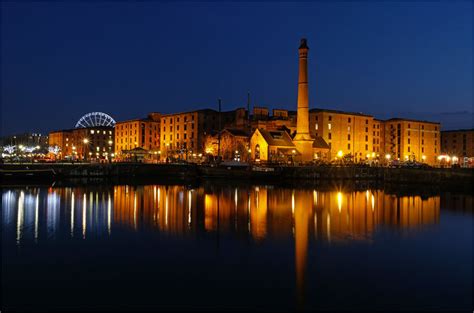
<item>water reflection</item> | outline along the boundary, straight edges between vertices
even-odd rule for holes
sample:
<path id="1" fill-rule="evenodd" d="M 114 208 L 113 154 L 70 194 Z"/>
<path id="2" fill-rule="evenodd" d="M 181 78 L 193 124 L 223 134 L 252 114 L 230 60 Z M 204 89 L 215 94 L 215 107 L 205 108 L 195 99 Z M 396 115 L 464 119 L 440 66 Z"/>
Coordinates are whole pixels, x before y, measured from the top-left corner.
<path id="1" fill-rule="evenodd" d="M 106 187 L 47 188 L 15 188 L 2 190 L 2 231 L 5 242 L 20 245 L 61 239 L 88 240 L 100 238 L 105 239 L 121 232 L 149 232 L 191 238 L 202 235 L 207 236 L 219 235 L 238 239 L 251 239 L 257 243 L 268 241 L 291 241 L 294 245 L 294 258 L 295 284 L 298 304 L 303 305 L 308 267 L 308 254 L 314 242 L 331 245 L 355 242 L 373 243 L 378 229 L 387 227 L 401 232 L 420 228 L 429 225 L 437 225 L 440 221 L 440 207 L 472 212 L 472 195 L 446 194 L 423 197 L 419 195 L 402 196 L 386 193 L 382 190 L 368 190 L 356 191 L 276 188 L 271 186 L 250 186 L 242 187 L 220 186 L 203 186 L 199 187 L 151 185 L 137 186 L 122 185 Z"/>
<path id="2" fill-rule="evenodd" d="M 215 232 L 248 236 L 257 241 L 293 237 L 298 245 L 306 246 L 308 236 L 324 242 L 343 242 L 353 240 L 371 241 L 378 226 L 385 225 L 405 229 L 438 223 L 440 212 L 440 195 L 423 198 L 419 196 L 398 196 L 379 190 L 353 191 L 354 192 L 286 189 L 261 186 L 241 188 L 229 187 L 210 187 L 188 188 L 184 186 L 170 186 L 148 185 L 144 186 L 117 186 L 91 190 L 83 188 L 16 189 L 4 190 L 2 194 L 2 226 L 7 229 L 15 225 L 15 239 L 19 245 L 23 240 L 53 238 L 62 230 L 68 228 L 71 238 L 81 233 L 83 239 L 89 235 L 100 236 L 111 235 L 113 228 L 129 229 L 134 231 L 153 230 L 179 235 Z M 472 208 L 472 196 L 457 196 L 443 197 L 443 203 L 458 208 Z"/>

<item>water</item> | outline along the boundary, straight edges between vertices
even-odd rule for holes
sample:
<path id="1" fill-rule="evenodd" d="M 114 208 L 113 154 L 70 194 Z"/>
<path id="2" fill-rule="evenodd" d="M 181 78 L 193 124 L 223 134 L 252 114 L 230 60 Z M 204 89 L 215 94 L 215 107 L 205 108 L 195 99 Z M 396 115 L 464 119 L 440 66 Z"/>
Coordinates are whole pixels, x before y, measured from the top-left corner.
<path id="1" fill-rule="evenodd" d="M 296 189 L 271 186 L 238 186 L 207 184 L 202 186 L 173 185 L 57 187 L 15 187 L 2 189 L 2 310 L 49 310 L 50 311 L 191 309 L 206 310 L 245 310 L 249 309 L 283 311 L 298 309 L 387 310 L 472 310 L 472 195 L 442 192 L 425 194 L 398 195 L 378 189 L 354 191 L 334 186 L 325 190 L 305 188 Z"/>

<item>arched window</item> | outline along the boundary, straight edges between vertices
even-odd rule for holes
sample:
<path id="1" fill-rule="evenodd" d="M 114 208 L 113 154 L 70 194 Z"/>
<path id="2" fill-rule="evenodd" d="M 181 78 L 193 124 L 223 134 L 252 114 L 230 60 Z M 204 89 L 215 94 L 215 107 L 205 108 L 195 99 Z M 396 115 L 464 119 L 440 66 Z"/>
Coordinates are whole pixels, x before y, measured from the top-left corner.
<path id="1" fill-rule="evenodd" d="M 260 147 L 258 143 L 255 147 L 255 159 L 258 160 L 260 159 Z"/>

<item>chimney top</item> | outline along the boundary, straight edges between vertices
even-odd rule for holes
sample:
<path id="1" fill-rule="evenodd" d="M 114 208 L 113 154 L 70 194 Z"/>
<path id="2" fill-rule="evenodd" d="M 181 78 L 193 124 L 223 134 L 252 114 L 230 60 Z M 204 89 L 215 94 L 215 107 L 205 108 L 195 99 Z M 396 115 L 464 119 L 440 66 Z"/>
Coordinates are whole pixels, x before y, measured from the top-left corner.
<path id="1" fill-rule="evenodd" d="M 302 38 L 301 41 L 301 43 L 299 49 L 309 49 L 307 45 L 307 41 L 306 38 Z"/>

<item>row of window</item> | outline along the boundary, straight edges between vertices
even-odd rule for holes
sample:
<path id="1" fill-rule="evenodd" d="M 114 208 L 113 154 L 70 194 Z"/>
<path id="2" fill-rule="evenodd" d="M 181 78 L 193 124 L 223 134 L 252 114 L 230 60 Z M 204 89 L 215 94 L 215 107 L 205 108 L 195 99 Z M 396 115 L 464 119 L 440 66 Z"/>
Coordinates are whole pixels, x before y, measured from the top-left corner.
<path id="1" fill-rule="evenodd" d="M 332 117 L 330 114 L 328 117 L 329 122 L 330 121 L 332 121 Z M 348 117 L 348 123 L 351 123 L 352 120 L 351 117 Z M 365 121 L 366 126 L 367 125 L 369 124 L 369 120 L 367 118 Z M 315 116 L 315 119 L 318 120 L 318 116 Z M 375 125 L 374 126 L 375 128 Z"/>
<path id="2" fill-rule="evenodd" d="M 135 128 L 135 132 L 137 127 L 138 129 L 138 123 L 136 124 L 131 124 L 128 128 L 129 124 L 116 125 L 115 129 L 118 130 L 122 130 L 130 128 L 130 130 L 134 128 Z M 159 130 L 158 122 L 151 126 L 153 127 L 150 127 L 151 130 L 155 130 L 155 131 Z M 145 128 L 145 124 L 143 122 L 141 125 L 141 128 Z"/>
<path id="3" fill-rule="evenodd" d="M 367 143 L 365 146 L 365 151 L 367 152 L 369 149 L 369 147 Z M 347 145 L 347 149 L 350 150 L 351 150 L 351 145 L 349 142 Z M 330 142 L 328 142 L 329 149 L 333 148 L 332 147 L 332 143 Z"/>
<path id="4" fill-rule="evenodd" d="M 328 123 L 328 129 L 329 131 L 332 130 L 332 124 L 330 123 Z M 319 127 L 318 123 L 315 123 L 315 130 L 318 130 L 319 128 Z M 349 133 L 351 130 L 351 126 L 347 126 L 349 127 L 347 129 Z M 366 127 L 365 130 L 365 132 L 368 132 L 368 127 Z"/>
<path id="5" fill-rule="evenodd" d="M 183 134 L 183 139 L 186 140 L 188 138 L 186 133 Z M 169 136 L 169 140 L 173 141 L 173 136 L 171 133 Z M 194 133 L 191 133 L 189 138 L 192 139 L 194 139 Z M 180 133 L 176 134 L 176 139 L 179 140 L 180 138 L 180 134 L 178 134 Z M 166 134 L 163 135 L 163 140 L 166 140 Z"/>
<path id="6" fill-rule="evenodd" d="M 169 126 L 169 132 L 173 132 L 173 126 Z M 181 125 L 176 125 L 176 131 L 179 131 L 180 128 L 178 127 Z M 187 129 L 187 125 L 185 123 L 184 127 L 184 131 L 188 130 Z M 167 131 L 166 130 L 166 126 L 163 126 L 163 132 Z M 194 130 L 194 124 L 191 124 L 191 129 Z"/>
<path id="7" fill-rule="evenodd" d="M 91 135 L 92 134 L 96 134 L 94 133 L 100 134 L 100 130 L 90 130 Z M 103 132 L 104 136 L 106 133 L 106 132 L 104 129 Z M 112 131 L 108 131 L 109 133 L 110 136 L 112 133 Z"/>
<path id="8" fill-rule="evenodd" d="M 166 124 L 167 119 L 166 118 L 162 118 L 161 121 L 164 123 L 162 124 Z M 179 123 L 180 121 L 180 117 L 175 117 L 176 123 Z M 173 124 L 173 119 L 171 116 L 169 119 L 169 123 L 172 124 Z M 191 115 L 191 121 L 194 121 L 195 117 L 194 115 Z M 187 116 L 184 116 L 184 122 L 187 122 L 188 120 Z"/>
<path id="9" fill-rule="evenodd" d="M 331 140 L 332 138 L 332 134 L 330 133 L 328 133 L 328 139 Z M 351 136 L 349 133 L 347 136 L 347 140 L 351 140 Z M 368 141 L 368 135 L 365 136 L 365 141 Z"/>
<path id="10" fill-rule="evenodd" d="M 401 124 L 397 124 L 397 128 L 401 128 Z M 436 125 L 434 128 L 435 132 L 436 130 L 437 132 L 438 128 Z M 392 123 L 390 126 L 391 130 L 392 129 L 394 128 Z M 424 125 L 421 125 L 421 129 L 424 130 Z M 408 124 L 408 129 L 411 129 L 410 124 Z"/>
<path id="11" fill-rule="evenodd" d="M 190 144 L 188 148 L 187 142 L 181 142 L 183 143 L 176 142 L 174 145 L 173 142 L 167 143 L 166 145 L 168 149 L 181 149 L 194 148 L 194 142 L 192 141 L 190 141 Z"/>

